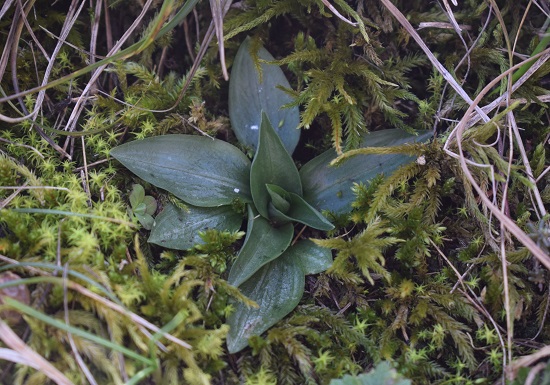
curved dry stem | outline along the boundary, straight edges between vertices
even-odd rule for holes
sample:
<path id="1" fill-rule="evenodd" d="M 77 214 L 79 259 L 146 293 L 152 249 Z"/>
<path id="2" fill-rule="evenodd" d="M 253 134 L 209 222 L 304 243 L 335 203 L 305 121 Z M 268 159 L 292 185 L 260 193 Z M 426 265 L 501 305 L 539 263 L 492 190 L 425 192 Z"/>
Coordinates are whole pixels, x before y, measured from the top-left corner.
<path id="1" fill-rule="evenodd" d="M 411 35 L 429 57 L 431 61 L 444 77 L 453 87 L 458 94 L 470 105 L 464 116 L 451 133 L 444 147 L 445 151 L 451 156 L 459 159 L 461 168 L 463 169 L 465 175 L 479 195 L 480 198 L 487 207 L 520 242 L 547 268 L 550 270 L 550 257 L 522 230 L 492 202 L 488 199 L 485 193 L 477 183 L 474 178 L 468 167 L 469 162 L 464 155 L 462 144 L 462 137 L 467 127 L 468 119 L 475 110 L 477 116 L 487 122 L 490 120 L 486 113 L 479 106 L 479 102 L 489 91 L 494 86 L 503 78 L 510 75 L 514 71 L 526 63 L 536 59 L 538 59 L 529 72 L 522 76 L 523 82 L 527 80 L 531 74 L 550 58 L 550 48 L 536 55 L 513 66 L 491 81 L 479 94 L 473 101 L 468 96 L 456 81 L 434 56 L 418 34 L 399 10 L 388 0 L 381 0 L 388 9 L 399 21 Z M 450 144 L 454 138 L 458 146 L 458 154 L 453 153 L 449 149 Z M 518 81 L 512 88 L 507 95 L 509 95 L 520 85 Z M 498 103 L 503 99 L 499 98 Z"/>
<path id="2" fill-rule="evenodd" d="M 7 359 L 11 358 L 12 361 L 24 364 L 30 366 L 44 374 L 58 385 L 73 385 L 73 383 L 56 368 L 52 365 L 43 357 L 28 346 L 4 321 L 0 320 L 0 338 L 15 354 L 11 353 L 11 357 L 5 354 L 7 349 L 2 349 L 2 352 Z"/>
<path id="3" fill-rule="evenodd" d="M 439 61 L 427 46 L 411 24 L 403 14 L 388 0 L 381 0 L 386 7 L 401 24 L 413 38 L 428 57 L 430 61 L 457 93 L 461 98 L 474 108 L 476 112 L 480 115 L 485 122 L 489 121 L 490 119 L 481 108 L 474 104 L 472 100 L 462 87 L 451 74 Z"/>
<path id="4" fill-rule="evenodd" d="M 462 169 L 465 175 L 478 194 L 482 202 L 505 227 L 511 233 L 543 264 L 546 268 L 550 270 L 550 257 L 522 230 L 515 223 L 511 218 L 504 214 L 501 210 L 488 199 L 485 193 L 477 183 L 469 169 L 462 145 L 462 138 L 467 126 L 468 117 L 472 114 L 484 95 L 504 77 L 508 75 L 524 64 L 527 60 L 517 64 L 494 79 L 483 89 L 466 112 L 461 120 L 455 128 L 456 142 L 458 149 L 458 158 Z M 535 56 L 538 57 L 550 57 L 550 48 Z"/>
<path id="5" fill-rule="evenodd" d="M 466 157 L 462 142 L 464 133 L 468 127 L 468 121 L 472 113 L 476 112 L 476 121 L 481 119 L 485 122 L 490 121 L 487 114 L 491 109 L 478 107 L 481 99 L 488 93 L 490 89 L 507 76 L 507 92 L 491 104 L 495 106 L 500 105 L 502 100 L 509 107 L 512 93 L 544 63 L 550 58 L 550 49 L 543 52 L 513 66 L 513 51 L 516 47 L 511 44 L 503 18 L 494 0 L 489 1 L 500 24 L 505 38 L 510 65 L 510 69 L 493 79 L 472 101 L 457 82 L 436 58 L 400 11 L 388 0 L 381 0 L 387 9 L 393 14 L 420 46 L 443 77 L 470 106 L 467 110 L 460 121 L 451 132 L 444 145 L 444 149 L 448 155 L 457 159 L 466 179 L 476 192 L 484 207 L 489 210 L 491 216 L 499 220 L 500 224 L 500 243 L 499 250 L 503 273 L 504 301 L 506 313 L 507 335 L 507 343 L 503 348 L 506 353 L 503 359 L 503 368 L 507 367 L 506 363 L 511 361 L 512 355 L 513 321 L 510 306 L 510 298 L 507 268 L 508 262 L 506 257 L 507 231 L 515 236 L 535 257 L 542 264 L 550 271 L 550 258 L 507 214 L 508 209 L 507 196 L 510 177 L 514 160 L 514 141 L 518 146 L 522 161 L 525 165 L 528 177 L 532 184 L 531 190 L 534 195 L 539 215 L 544 215 L 546 211 L 535 181 L 523 143 L 512 111 L 508 111 L 506 115 L 509 123 L 508 130 L 507 169 L 505 173 L 505 180 L 502 184 L 502 195 L 499 203 L 497 199 L 496 186 L 493 187 L 493 201 L 489 200 L 485 190 L 478 184 L 469 167 L 479 167 L 488 168 L 492 176 L 494 172 L 494 165 L 475 163 Z M 538 58 L 537 63 L 516 84 L 512 84 L 513 71 Z M 457 153 L 450 150 L 451 144 L 456 145 L 458 149 Z M 503 150 L 500 148 L 499 155 L 503 157 Z M 451 14 L 448 3 L 443 1 Z M 499 143 L 505 143 L 502 139 Z"/>

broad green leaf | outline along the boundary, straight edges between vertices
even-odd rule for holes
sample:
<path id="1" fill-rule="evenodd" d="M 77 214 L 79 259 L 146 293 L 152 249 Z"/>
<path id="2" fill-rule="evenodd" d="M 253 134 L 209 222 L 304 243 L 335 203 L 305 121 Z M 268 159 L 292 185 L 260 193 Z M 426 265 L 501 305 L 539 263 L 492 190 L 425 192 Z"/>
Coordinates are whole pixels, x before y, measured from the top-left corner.
<path id="1" fill-rule="evenodd" d="M 160 214 L 156 218 L 148 242 L 153 243 L 168 248 L 182 250 L 186 250 L 191 248 L 195 245 L 204 243 L 198 233 L 210 229 L 233 231 L 238 231 L 242 223 L 242 215 L 236 212 L 229 206 L 223 206 L 212 208 L 208 208 L 189 206 L 187 210 L 168 204 Z"/>
<path id="2" fill-rule="evenodd" d="M 275 65 L 260 63 L 261 75 L 258 70 L 250 53 L 252 40 L 247 37 L 240 47 L 234 60 L 229 87 L 229 114 L 233 130 L 241 143 L 254 149 L 258 147 L 258 132 L 260 125 L 262 111 L 266 112 L 289 154 L 292 154 L 299 140 L 300 132 L 297 128 L 300 122 L 298 107 L 281 109 L 283 105 L 292 102 L 292 97 L 276 87 L 280 86 L 290 89 L 290 85 L 280 67 Z M 268 51 L 261 47 L 257 53 L 257 57 L 262 60 L 269 61 L 275 60 Z"/>
<path id="3" fill-rule="evenodd" d="M 264 218 L 268 218 L 268 204 L 271 198 L 266 188 L 266 184 L 271 184 L 276 185 L 282 188 L 286 191 L 302 195 L 302 187 L 299 174 L 293 160 L 283 146 L 280 139 L 276 134 L 272 127 L 268 117 L 263 112 L 260 128 L 259 146 L 252 163 L 250 175 L 250 188 L 255 207 Z"/>
<path id="4" fill-rule="evenodd" d="M 256 302 L 260 307 L 251 309 L 241 302 L 235 304 L 235 312 L 230 315 L 227 321 L 230 327 L 229 333 L 227 337 L 227 345 L 230 353 L 235 353 L 246 347 L 251 336 L 260 335 L 293 310 L 299 302 L 303 294 L 305 283 L 305 277 L 300 264 L 295 262 L 299 256 L 294 253 L 292 246 L 281 256 L 263 267 L 239 287 L 243 294 Z"/>
<path id="5" fill-rule="evenodd" d="M 293 225 L 289 223 L 279 227 L 274 227 L 264 218 L 260 216 L 254 216 L 253 210 L 249 207 L 249 216 L 247 234 L 243 245 L 233 265 L 229 274 L 228 281 L 232 286 L 239 286 L 257 272 L 261 267 L 280 256 L 289 246 L 293 236 Z"/>
<path id="6" fill-rule="evenodd" d="M 295 256 L 293 260 L 301 265 L 304 275 L 318 274 L 326 270 L 332 266 L 333 261 L 331 249 L 319 246 L 309 240 L 301 240 L 291 247 L 289 250 Z"/>
<path id="7" fill-rule="evenodd" d="M 237 198 L 246 203 L 251 201 L 249 182 L 250 163 L 247 157 L 235 147 L 223 141 L 200 136 L 186 135 L 165 135 L 145 139 L 124 144 L 111 150 L 111 155 L 131 171 L 144 180 L 158 187 L 165 189 L 186 202 L 195 206 L 206 207 L 212 207 L 230 204 Z"/>
<path id="8" fill-rule="evenodd" d="M 353 183 L 363 182 L 367 183 L 380 173 L 389 174 L 394 171 L 400 166 L 414 160 L 412 157 L 400 154 L 376 155 L 357 155 L 345 161 L 338 167 L 332 167 L 328 165 L 336 156 L 335 150 L 330 150 L 313 159 L 302 167 L 300 171 L 304 193 L 304 199 L 319 210 L 328 210 L 338 214 L 344 214 L 351 211 L 351 204 L 355 198 L 351 190 Z M 390 129 L 375 132 L 365 135 L 361 146 L 376 147 L 387 147 L 416 142 L 424 142 L 432 136 L 432 131 L 423 131 L 416 136 L 398 129 Z"/>
<path id="9" fill-rule="evenodd" d="M 310 227 L 325 231 L 332 230 L 334 227 L 323 215 L 310 205 L 301 197 L 296 194 L 286 192 L 285 197 L 290 205 L 289 209 L 285 212 L 278 210 L 276 206 L 268 206 L 268 210 L 270 215 L 270 219 L 272 219 L 283 223 L 291 221 L 302 223 Z M 277 188 L 280 193 L 280 187 L 268 184 L 266 187 L 269 191 Z"/>
<path id="10" fill-rule="evenodd" d="M 133 187 L 132 191 L 129 196 L 130 203 L 131 207 L 135 210 L 139 204 L 143 202 L 145 195 L 144 187 L 138 184 L 134 184 Z"/>
<path id="11" fill-rule="evenodd" d="M 382 361 L 376 367 L 369 372 L 355 376 L 347 375 L 340 379 L 335 379 L 331 380 L 330 385 L 410 385 L 412 380 L 406 379 L 395 370 L 391 366 L 388 362 Z"/>

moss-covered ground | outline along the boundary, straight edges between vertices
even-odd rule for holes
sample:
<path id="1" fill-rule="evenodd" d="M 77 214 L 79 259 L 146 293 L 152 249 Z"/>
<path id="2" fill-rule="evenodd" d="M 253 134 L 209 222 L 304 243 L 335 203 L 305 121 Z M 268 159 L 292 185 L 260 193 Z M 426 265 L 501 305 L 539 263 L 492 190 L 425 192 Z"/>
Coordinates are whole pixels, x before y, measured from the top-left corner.
<path id="1" fill-rule="evenodd" d="M 550 7 L 545 0 L 371 1 L 331 0 L 245 0 L 233 3 L 224 18 L 212 18 L 211 8 L 225 1 L 163 0 L 24 1 L 6 0 L 0 8 L 0 360 L 0 384 L 327 384 L 333 379 L 365 372 L 384 360 L 415 384 L 547 384 L 550 371 L 546 367 L 550 341 L 549 304 L 550 231 L 547 212 L 550 202 L 548 141 L 550 136 L 548 57 Z M 315 239 L 333 250 L 334 264 L 326 273 L 306 277 L 305 295 L 296 309 L 267 332 L 249 341 L 250 347 L 234 355 L 226 352 L 227 319 L 240 292 L 225 281 L 243 239 L 243 232 L 206 231 L 202 243 L 183 253 L 146 243 L 149 232 L 133 213 L 129 195 L 137 183 L 157 202 L 156 216 L 168 202 L 182 204 L 175 197 L 138 179 L 108 155 L 111 149 L 127 141 L 169 133 L 206 134 L 238 145 L 228 119 L 228 87 L 223 68 L 230 72 L 236 51 L 247 35 L 270 51 L 289 79 L 295 104 L 300 107 L 302 136 L 294 157 L 299 166 L 331 147 L 344 154 L 357 148 L 362 134 L 388 128 L 434 130 L 434 140 L 414 148 L 416 160 L 392 173 L 354 186 L 356 200 L 351 214 L 330 218 L 337 228 L 329 233 L 305 229 L 298 237 Z M 221 60 L 215 31 L 223 26 L 225 61 Z"/>

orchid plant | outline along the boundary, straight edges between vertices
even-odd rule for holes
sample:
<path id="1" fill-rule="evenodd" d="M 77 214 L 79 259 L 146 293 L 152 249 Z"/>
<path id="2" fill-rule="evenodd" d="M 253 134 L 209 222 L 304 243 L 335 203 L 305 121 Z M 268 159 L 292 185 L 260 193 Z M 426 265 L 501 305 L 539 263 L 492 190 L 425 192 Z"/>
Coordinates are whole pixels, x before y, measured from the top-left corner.
<path id="1" fill-rule="evenodd" d="M 290 86 L 281 69 L 269 63 L 273 58 L 263 47 L 251 55 L 251 39 L 247 38 L 237 53 L 231 75 L 229 107 L 232 127 L 241 143 L 255 152 L 252 161 L 238 148 L 224 141 L 196 135 L 164 135 L 126 143 L 112 150 L 111 155 L 140 178 L 171 193 L 188 204 L 187 210 L 169 203 L 155 219 L 148 241 L 165 247 L 186 250 L 201 242 L 200 233 L 209 229 L 238 231 L 242 224 L 242 215 L 233 209 L 236 202 L 247 204 L 247 235 L 228 276 L 228 281 L 256 303 L 258 307 L 249 307 L 239 301 L 227 321 L 230 326 L 227 342 L 229 353 L 235 353 L 247 347 L 249 337 L 263 333 L 296 307 L 303 295 L 306 275 L 323 272 L 332 265 L 332 252 L 307 239 L 293 240 L 296 226 L 308 226 L 325 232 L 335 227 L 322 213 L 324 209 L 339 214 L 350 211 L 353 198 L 351 187 L 354 182 L 366 182 L 381 172 L 389 172 L 411 159 L 400 154 L 362 156 L 359 163 L 352 159 L 338 169 L 328 165 L 337 155 L 331 150 L 312 160 L 299 171 L 291 157 L 300 137 L 298 108 L 280 108 L 293 100 L 282 89 Z M 412 140 L 415 136 L 395 130 L 386 130 L 373 136 L 371 145 L 401 144 Z"/>

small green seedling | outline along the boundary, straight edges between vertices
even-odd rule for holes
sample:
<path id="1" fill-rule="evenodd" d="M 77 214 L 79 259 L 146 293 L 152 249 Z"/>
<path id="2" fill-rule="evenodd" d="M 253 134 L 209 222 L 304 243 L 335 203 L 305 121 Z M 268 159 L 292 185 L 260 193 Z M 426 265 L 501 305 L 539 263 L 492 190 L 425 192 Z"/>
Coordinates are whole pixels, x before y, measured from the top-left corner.
<path id="1" fill-rule="evenodd" d="M 153 216 L 157 209 L 157 203 L 155 199 L 151 196 L 145 194 L 144 188 L 138 184 L 134 184 L 132 191 L 129 196 L 131 211 L 145 229 L 150 230 L 152 229 L 154 222 Z"/>

